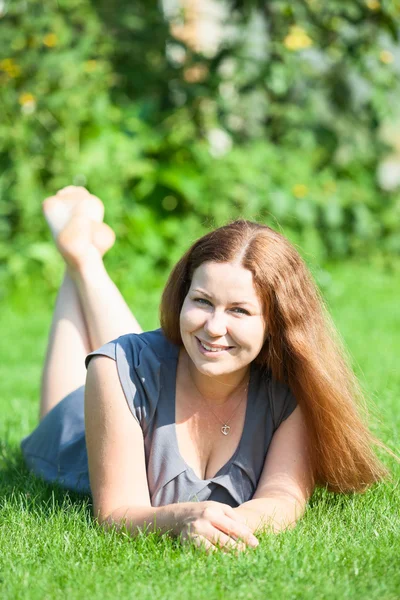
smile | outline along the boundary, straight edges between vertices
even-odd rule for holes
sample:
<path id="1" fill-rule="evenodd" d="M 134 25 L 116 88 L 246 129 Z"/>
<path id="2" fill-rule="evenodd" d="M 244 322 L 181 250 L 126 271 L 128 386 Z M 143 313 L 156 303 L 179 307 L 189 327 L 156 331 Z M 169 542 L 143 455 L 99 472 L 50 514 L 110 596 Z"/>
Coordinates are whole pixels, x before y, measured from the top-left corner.
<path id="1" fill-rule="evenodd" d="M 229 350 L 234 347 L 230 346 L 224 346 L 210 345 L 200 340 L 196 337 L 197 342 L 199 347 L 202 352 L 203 353 L 207 353 L 220 354 Z"/>

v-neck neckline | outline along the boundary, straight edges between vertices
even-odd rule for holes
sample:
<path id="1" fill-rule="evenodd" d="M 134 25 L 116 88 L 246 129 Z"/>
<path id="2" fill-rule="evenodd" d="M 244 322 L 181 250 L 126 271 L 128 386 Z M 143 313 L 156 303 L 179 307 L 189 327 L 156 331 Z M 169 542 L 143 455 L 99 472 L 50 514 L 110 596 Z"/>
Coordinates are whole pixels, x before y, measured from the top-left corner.
<path id="1" fill-rule="evenodd" d="M 197 481 L 207 483 L 223 475 L 228 468 L 237 457 L 241 450 L 247 433 L 251 413 L 250 406 L 252 404 L 254 380 L 254 366 L 252 362 L 250 365 L 250 375 L 247 396 L 246 411 L 242 434 L 236 449 L 230 458 L 218 471 L 213 477 L 203 479 L 198 476 L 194 470 L 185 460 L 180 452 L 177 434 L 176 423 L 176 390 L 177 374 L 179 359 L 179 351 L 175 363 L 174 370 L 171 374 L 173 382 L 172 387 L 172 401 L 170 405 L 171 411 L 173 434 L 173 439 L 175 446 L 176 452 L 179 458 L 186 470 L 191 472 Z"/>

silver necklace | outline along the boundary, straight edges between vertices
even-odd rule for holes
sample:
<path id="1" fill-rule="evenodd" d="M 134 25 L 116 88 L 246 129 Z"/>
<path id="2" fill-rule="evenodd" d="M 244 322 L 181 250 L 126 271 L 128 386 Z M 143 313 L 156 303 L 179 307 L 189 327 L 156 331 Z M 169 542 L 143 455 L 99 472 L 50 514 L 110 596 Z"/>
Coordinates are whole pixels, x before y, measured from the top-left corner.
<path id="1" fill-rule="evenodd" d="M 222 423 L 222 427 L 220 429 L 221 433 L 226 436 L 229 434 L 231 427 L 229 424 L 233 417 L 236 413 L 239 407 L 242 403 L 244 399 L 245 395 L 244 394 L 238 405 L 235 409 L 234 412 L 229 419 L 225 422 L 220 419 L 214 412 L 211 408 L 207 402 L 207 406 L 218 420 Z M 244 391 L 246 391 L 248 387 L 246 387 Z M 205 400 L 203 396 L 201 395 L 204 401 Z"/>
<path id="2" fill-rule="evenodd" d="M 222 425 L 220 429 L 221 433 L 226 436 L 230 433 L 231 426 L 229 424 L 233 417 L 236 413 L 243 401 L 246 395 L 245 393 L 248 388 L 248 383 L 244 389 L 244 393 L 242 398 L 229 419 L 225 421 L 221 420 L 218 415 L 216 415 L 209 404 L 206 399 L 203 395 L 198 388 L 191 375 L 189 370 L 190 379 L 191 377 L 192 382 L 200 396 L 207 406 L 218 420 L 219 420 Z"/>

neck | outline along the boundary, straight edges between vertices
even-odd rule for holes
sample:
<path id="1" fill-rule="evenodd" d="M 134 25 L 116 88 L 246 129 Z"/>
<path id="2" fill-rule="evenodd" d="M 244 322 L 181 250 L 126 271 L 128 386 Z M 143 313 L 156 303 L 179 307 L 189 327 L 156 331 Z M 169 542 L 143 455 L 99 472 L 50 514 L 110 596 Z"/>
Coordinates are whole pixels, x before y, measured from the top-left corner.
<path id="1" fill-rule="evenodd" d="M 209 402 L 215 404 L 216 406 L 226 404 L 231 397 L 236 397 L 238 392 L 242 392 L 247 389 L 250 367 L 248 366 L 238 371 L 224 375 L 214 377 L 206 375 L 197 370 L 187 353 L 185 351 L 185 357 L 189 378 L 197 391 L 201 396 Z"/>

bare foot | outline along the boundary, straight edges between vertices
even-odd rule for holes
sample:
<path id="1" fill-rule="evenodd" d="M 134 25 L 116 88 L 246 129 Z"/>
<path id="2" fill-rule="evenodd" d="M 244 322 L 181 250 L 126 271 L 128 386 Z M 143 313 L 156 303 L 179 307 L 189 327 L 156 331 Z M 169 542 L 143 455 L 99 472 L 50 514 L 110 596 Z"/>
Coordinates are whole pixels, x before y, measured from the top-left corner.
<path id="1" fill-rule="evenodd" d="M 115 235 L 112 229 L 104 223 L 98 223 L 94 222 L 86 216 L 78 214 L 72 216 L 67 224 L 57 237 L 56 244 L 58 249 L 69 267 L 74 270 L 78 270 L 82 269 L 84 265 L 91 262 L 100 260 L 106 251 L 110 249 L 115 241 Z"/>
<path id="2" fill-rule="evenodd" d="M 42 206 L 45 217 L 53 236 L 56 242 L 59 234 L 65 227 L 73 215 L 78 215 L 85 216 L 98 223 L 103 222 L 104 212 L 104 206 L 100 199 L 95 196 L 90 194 L 85 188 L 76 186 L 69 186 L 58 191 L 56 195 L 45 199 Z"/>
<path id="3" fill-rule="evenodd" d="M 115 235 L 111 228 L 102 222 L 104 215 L 104 206 L 100 199 L 90 194 L 84 187 L 69 186 L 59 191 L 56 195 L 48 198 L 43 203 L 43 212 L 49 226 L 58 249 L 68 264 L 73 267 L 78 265 L 93 250 L 92 245 L 101 258 L 115 243 Z"/>
<path id="4" fill-rule="evenodd" d="M 114 244 L 115 240 L 115 234 L 111 227 L 104 223 L 99 223 L 91 222 L 91 238 L 92 244 L 96 247 L 102 257 Z"/>

